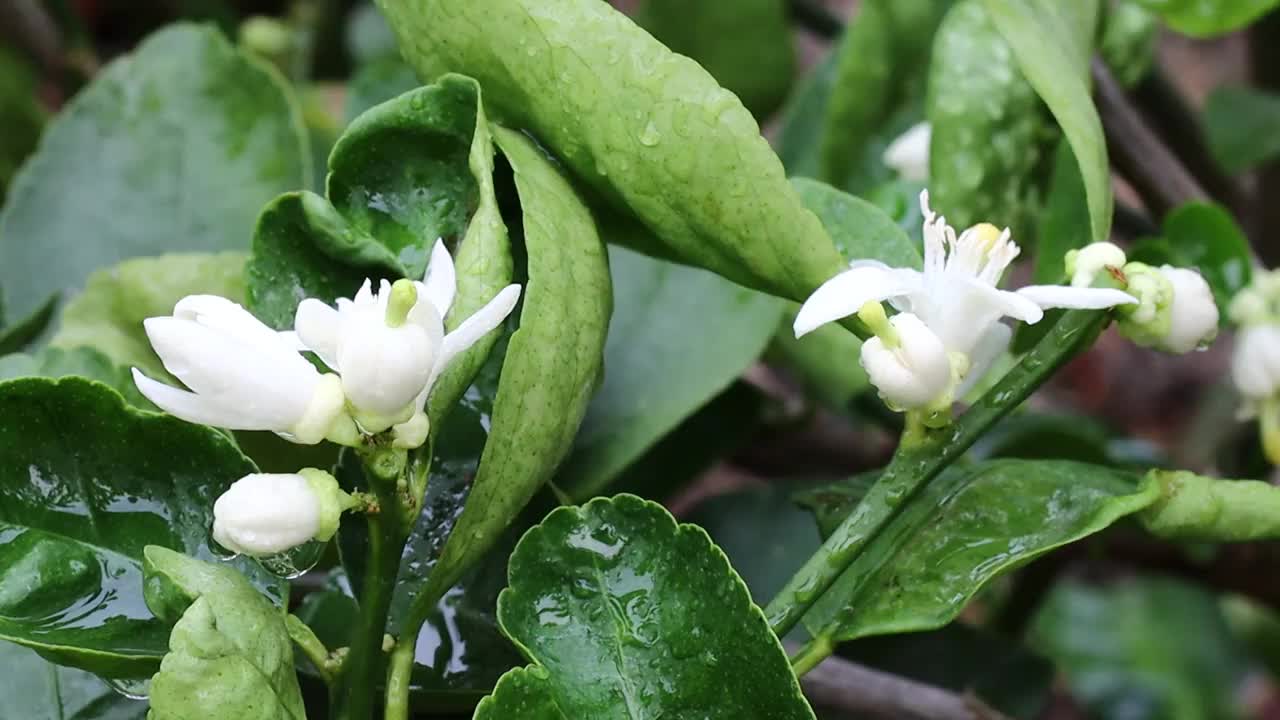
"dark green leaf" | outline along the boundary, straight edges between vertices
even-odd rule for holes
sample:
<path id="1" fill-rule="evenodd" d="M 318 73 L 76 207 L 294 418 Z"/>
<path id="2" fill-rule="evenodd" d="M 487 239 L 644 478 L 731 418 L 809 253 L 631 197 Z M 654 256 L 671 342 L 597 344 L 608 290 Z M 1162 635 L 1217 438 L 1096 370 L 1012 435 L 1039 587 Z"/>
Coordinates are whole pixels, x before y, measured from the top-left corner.
<path id="1" fill-rule="evenodd" d="M 352 76 L 347 88 L 347 95 L 344 112 L 349 122 L 377 105 L 417 88 L 422 84 L 410 66 L 395 54 L 375 59 L 358 67 Z"/>
<path id="2" fill-rule="evenodd" d="M 56 347 L 47 347 L 34 354 L 14 354 L 0 357 L 0 381 L 23 377 L 37 377 L 58 378 L 70 376 L 77 376 L 104 383 L 121 394 L 133 406 L 145 409 L 156 409 L 136 388 L 128 368 L 118 365 L 100 351 L 90 347 L 79 347 L 68 350 Z"/>
<path id="3" fill-rule="evenodd" d="M 1277 0 L 1136 0 L 1159 15 L 1171 27 L 1179 32 L 1196 37 L 1210 37 L 1226 33 L 1248 25 L 1277 5 Z"/>
<path id="4" fill-rule="evenodd" d="M 559 508 L 523 537 L 510 561 L 510 586 L 498 599 L 501 626 L 536 665 L 512 671 L 499 685 L 498 693 L 482 702 L 475 718 L 699 717 L 712 718 L 813 718 L 780 646 L 743 583 L 704 532 L 695 526 L 678 524 L 661 506 L 626 494 L 612 499 L 596 499 L 584 506 Z"/>
<path id="5" fill-rule="evenodd" d="M 1048 201 L 1039 221 L 1037 236 L 1037 248 L 1033 278 L 1034 284 L 1060 284 L 1066 281 L 1065 256 L 1071 250 L 1080 248 L 1092 242 L 1090 228 L 1083 220 L 1088 211 L 1085 189 L 1078 165 L 1069 143 L 1065 140 L 1060 142 L 1053 163 L 1053 176 L 1050 183 Z"/>
<path id="6" fill-rule="evenodd" d="M 467 503 L 442 551 L 429 583 L 438 589 L 452 586 L 466 568 L 487 551 L 568 453 L 600 376 L 611 307 L 611 291 L 607 255 L 589 211 L 559 171 L 525 136 L 495 125 L 494 137 L 513 169 L 521 203 L 528 272 L 518 330 L 510 338 L 493 407 L 490 436 L 502 441 L 486 443 Z"/>
<path id="7" fill-rule="evenodd" d="M 749 287 L 802 300 L 840 268 L 841 261 L 819 224 L 786 183 L 781 164 L 760 135 L 757 124 L 738 99 L 692 61 L 671 52 L 601 0 L 499 0 L 483 3 L 466 0 L 412 0 L 380 3 L 401 40 L 402 52 L 423 78 L 449 71 L 465 72 L 481 82 L 497 117 L 513 126 L 530 129 L 570 169 L 618 209 L 631 213 L 662 243 L 649 249 L 684 263 L 703 267 Z M 629 234 L 609 237 L 623 243 L 641 236 Z"/>
<path id="8" fill-rule="evenodd" d="M 1050 109 L 1070 144 L 1079 164 L 1086 191 L 1092 236 L 1095 241 L 1105 241 L 1109 238 L 1113 207 L 1109 164 L 1103 130 L 1091 97 L 1088 82 L 1088 59 L 1091 53 L 1094 24 L 1098 15 L 1098 0 L 1082 0 L 1078 3 L 1060 4 L 1050 0 L 983 0 L 992 20 L 1011 49 L 1025 77 Z M 1065 13 L 1075 20 L 1063 22 Z"/>
<path id="9" fill-rule="evenodd" d="M 936 36 L 925 113 L 932 127 L 929 180 L 932 208 L 947 217 L 951 224 L 961 229 L 983 221 L 1011 227 L 1018 236 L 1028 226 L 1034 205 L 1032 178 L 1040 161 L 1047 129 L 1043 110 L 1033 87 L 1023 75 L 1012 52 L 988 12 L 978 0 L 957 3 L 946 16 Z"/>
<path id="10" fill-rule="evenodd" d="M 109 64 L 50 124 L 38 150 L 15 181 L 0 221 L 0 279 L 10 320 L 18 322 L 32 314 L 56 291 L 80 286 L 93 270 L 128 258 L 172 251 L 215 251 L 247 248 L 253 223 L 263 204 L 279 193 L 306 185 L 310 171 L 300 113 L 276 74 L 233 48 L 215 28 L 180 24 L 163 30 L 147 39 L 134 54 Z"/>
<path id="11" fill-rule="evenodd" d="M 1216 598 L 1206 591 L 1171 580 L 1135 578 L 1106 587 L 1091 587 L 1078 582 L 1059 583 L 1037 618 L 1032 631 L 1033 644 L 1057 663 L 1073 693 L 1091 714 L 1102 720 L 1213 720 L 1243 717 L 1238 697 L 1249 664 L 1242 648 L 1231 639 Z"/>
<path id="12" fill-rule="evenodd" d="M 255 720 L 305 720 L 306 715 L 294 667 L 292 642 L 285 625 L 285 616 L 238 571 L 226 565 L 200 561 L 160 546 L 147 546 L 143 554 L 147 604 L 157 616 L 167 617 L 170 612 L 181 612 L 170 636 L 169 649 L 151 683 L 149 720 L 184 720 L 197 717 L 248 718 Z"/>
<path id="13" fill-rule="evenodd" d="M 1199 270 L 1209 284 L 1219 307 L 1226 308 L 1235 295 L 1250 283 L 1253 263 L 1248 240 L 1229 212 L 1219 206 L 1206 203 L 1193 202 L 1179 207 L 1167 215 L 1162 226 L 1163 236 L 1172 255 L 1166 262 Z"/>
<path id="14" fill-rule="evenodd" d="M 111 688 L 104 680 L 84 671 L 54 665 L 29 650 L 8 642 L 0 642 L 0 666 L 6 669 L 0 683 L 0 693 L 5 699 L 5 716 L 18 720 L 145 720 L 147 704 L 127 698 Z"/>
<path id="15" fill-rule="evenodd" d="M 783 302 L 732 284 L 708 272 L 658 261 L 625 249 L 613 248 L 609 254 L 614 293 L 614 308 L 604 360 L 604 381 L 592 399 L 572 452 L 556 479 L 562 489 L 574 497 L 587 498 L 599 493 L 629 465 L 678 424 L 731 384 L 763 351 L 779 322 Z"/>
<path id="16" fill-rule="evenodd" d="M 52 660 L 116 678 L 151 675 L 168 648 L 168 626 L 152 618 L 143 602 L 142 553 L 147 544 L 163 545 L 201 558 L 214 558 L 209 535 L 214 500 L 234 481 L 257 470 L 225 436 L 211 429 L 128 407 L 117 393 L 102 385 L 78 378 L 58 380 L 29 378 L 0 382 L 0 567 L 7 568 L 0 580 L 0 637 L 33 647 Z M 250 561 L 236 562 L 261 587 L 275 588 L 276 582 Z"/>
<path id="17" fill-rule="evenodd" d="M 785 0 L 739 0 L 730 4 L 718 0 L 647 0 L 637 15 L 637 22 L 673 51 L 692 58 L 708 71 L 722 86 L 736 94 L 747 108 L 760 118 L 768 116 L 783 102 L 789 89 L 795 69 L 795 50 Z"/>
<path id="18" fill-rule="evenodd" d="M 153 378 L 168 378 L 168 374 L 152 349 L 143 327 L 143 320 L 149 317 L 171 315 L 176 303 L 185 296 L 199 294 L 216 294 L 240 303 L 244 296 L 244 268 L 247 256 L 239 251 L 214 254 L 191 253 L 132 259 L 91 274 L 83 291 L 65 305 L 51 346 L 68 349 L 88 347 L 98 350 L 118 366 L 139 368 Z"/>
<path id="19" fill-rule="evenodd" d="M 1238 173 L 1266 163 L 1280 154 L 1280 96 L 1241 87 L 1220 87 L 1210 94 L 1204 107 L 1203 121 L 1210 147 L 1217 161 L 1229 171 Z"/>
<path id="20" fill-rule="evenodd" d="M 1134 0 L 1120 0 L 1110 4 L 1105 13 L 1099 43 L 1098 51 L 1118 81 L 1125 87 L 1132 87 L 1142 80 L 1150 71 L 1156 60 L 1156 48 L 1159 36 L 1160 25 L 1155 15 Z"/>
<path id="21" fill-rule="evenodd" d="M 7 187 L 23 162 L 35 149 L 45 122 L 45 113 L 38 103 L 37 89 L 33 70 L 25 60 L 7 48 L 0 48 L 0 126 L 6 129 L 0 140 L 0 206 L 4 203 Z"/>
<path id="22" fill-rule="evenodd" d="M 831 236 L 836 247 L 847 261 L 875 259 L 891 266 L 919 269 L 923 265 L 918 247 L 906 234 L 894 219 L 877 206 L 825 184 L 804 178 L 793 178 L 792 183 L 804 205 L 816 214 Z"/>
<path id="23" fill-rule="evenodd" d="M 824 121 L 835 84 L 838 55 L 832 51 L 799 83 L 783 109 L 775 143 L 779 157 L 783 163 L 787 173 L 792 176 L 817 177 L 821 175 L 821 145 L 824 128 Z"/>
<path id="24" fill-rule="evenodd" d="M 804 622 L 815 633 L 839 621 L 838 640 L 935 628 L 952 621 L 972 596 L 989 580 L 1046 552 L 1099 531 L 1124 516 L 1147 507 L 1160 496 L 1157 484 L 1122 471 L 1064 461 L 998 460 L 966 468 L 952 467 L 930 484 L 871 540 L 847 573 L 812 607 Z M 862 477 L 807 494 L 805 502 L 816 510 L 824 537 L 843 521 L 867 492 L 869 478 Z"/>

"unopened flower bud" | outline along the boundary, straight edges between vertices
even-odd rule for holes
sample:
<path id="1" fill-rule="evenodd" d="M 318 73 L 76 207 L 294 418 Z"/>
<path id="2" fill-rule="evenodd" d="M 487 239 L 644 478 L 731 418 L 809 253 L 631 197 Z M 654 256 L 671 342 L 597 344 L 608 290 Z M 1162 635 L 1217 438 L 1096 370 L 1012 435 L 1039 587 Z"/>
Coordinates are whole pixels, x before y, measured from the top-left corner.
<path id="1" fill-rule="evenodd" d="M 905 180 L 916 182 L 928 181 L 930 165 L 931 125 L 927 122 L 922 122 L 913 126 L 891 142 L 884 152 L 882 158 L 884 164 L 895 171 Z"/>
<path id="2" fill-rule="evenodd" d="M 875 336 L 864 343 L 861 353 L 861 364 L 886 403 L 897 410 L 914 410 L 945 404 L 951 391 L 953 380 L 950 357 L 941 339 L 912 313 L 900 313 L 889 320 L 893 334 L 888 337 Z"/>
<path id="3" fill-rule="evenodd" d="M 214 506 L 213 538 L 222 546 L 236 553 L 257 557 L 276 555 L 313 540 L 326 542 L 337 532 L 342 512 L 355 506 L 356 501 L 339 487 L 335 478 L 324 471 L 308 468 L 293 474 L 249 474 L 237 481 L 219 497 Z"/>
<path id="4" fill-rule="evenodd" d="M 1122 333 L 1137 344 L 1179 354 L 1202 348 L 1216 337 L 1219 317 L 1219 312 L 1208 284 L 1200 274 L 1194 270 L 1165 265 L 1157 269 L 1135 261 L 1126 265 L 1123 271 L 1128 281 L 1128 292 L 1139 299 L 1139 305 L 1121 307 L 1119 327 Z"/>
<path id="5" fill-rule="evenodd" d="M 1115 244 L 1107 242 L 1097 242 L 1067 253 L 1065 259 L 1066 272 L 1073 287 L 1089 287 L 1093 285 L 1098 274 L 1108 267 L 1123 268 L 1127 261 L 1126 253 Z"/>

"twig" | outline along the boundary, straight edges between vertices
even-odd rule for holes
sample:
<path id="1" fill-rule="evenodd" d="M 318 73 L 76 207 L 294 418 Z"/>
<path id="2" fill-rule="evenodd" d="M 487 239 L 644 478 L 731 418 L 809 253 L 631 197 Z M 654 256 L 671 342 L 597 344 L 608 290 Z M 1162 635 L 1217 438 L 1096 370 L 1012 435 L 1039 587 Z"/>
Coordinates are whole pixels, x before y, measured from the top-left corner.
<path id="1" fill-rule="evenodd" d="M 818 711 L 840 713 L 850 718 L 881 718 L 885 720 L 1003 720 L 1004 716 L 973 697 L 863 666 L 832 655 L 801 678 L 802 689 Z"/>
<path id="2" fill-rule="evenodd" d="M 58 27 L 39 0 L 0 0 L 0 17 L 4 20 L 0 25 L 0 32 L 13 44 L 22 47 L 33 56 L 47 69 L 60 68 L 63 64 L 64 47 Z"/>
<path id="3" fill-rule="evenodd" d="M 1208 195 L 1180 161 L 1151 129 L 1102 61 L 1096 58 L 1091 62 L 1095 97 L 1113 164 L 1132 183 L 1153 215 L 1159 216 L 1188 201 L 1208 199 Z"/>
<path id="4" fill-rule="evenodd" d="M 830 39 L 838 36 L 844 30 L 844 24 L 841 19 L 832 13 L 820 3 L 815 0 L 790 0 L 789 8 L 792 19 L 799 25 L 822 38 Z"/>
<path id="5" fill-rule="evenodd" d="M 1251 240 L 1255 240 L 1255 247 L 1268 266 L 1280 265 L 1280 243 L 1272 236 L 1280 219 L 1280 205 L 1275 200 L 1280 189 L 1280 163 L 1270 161 L 1257 172 L 1257 182 L 1248 219 Z M 1261 90 L 1272 92 L 1280 91 L 1280 48 L 1276 45 L 1280 36 L 1280 13 L 1270 12 L 1249 29 L 1249 56 L 1253 79 Z"/>

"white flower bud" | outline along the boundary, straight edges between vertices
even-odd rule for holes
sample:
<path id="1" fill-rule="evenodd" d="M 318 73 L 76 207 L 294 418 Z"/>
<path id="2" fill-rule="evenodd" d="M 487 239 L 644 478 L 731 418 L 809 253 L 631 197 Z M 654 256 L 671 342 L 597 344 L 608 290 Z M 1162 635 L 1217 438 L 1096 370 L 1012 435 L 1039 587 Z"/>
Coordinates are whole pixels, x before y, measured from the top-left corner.
<path id="1" fill-rule="evenodd" d="M 1173 285 L 1173 299 L 1170 311 L 1170 326 L 1168 332 L 1158 344 L 1159 349 L 1181 354 L 1204 347 L 1216 337 L 1219 323 L 1219 311 L 1208 283 L 1198 271 L 1166 265 L 1159 270 Z"/>
<path id="2" fill-rule="evenodd" d="M 928 181 L 930 166 L 931 125 L 927 122 L 922 122 L 913 126 L 891 142 L 884 152 L 882 158 L 884 164 L 898 173 L 901 178 L 915 182 L 923 182 Z"/>
<path id="3" fill-rule="evenodd" d="M 889 320 L 896 335 L 896 347 L 889 347 L 882 337 L 874 337 L 864 342 L 861 353 L 861 363 L 886 403 L 898 410 L 914 410 L 945 403 L 951 390 L 953 380 L 949 355 L 941 339 L 912 313 L 900 313 Z"/>
<path id="4" fill-rule="evenodd" d="M 257 557 L 265 557 L 278 554 L 313 540 L 327 541 L 336 533 L 341 513 L 355 504 L 351 497 L 339 488 L 335 479 L 327 473 L 313 469 L 305 469 L 296 474 L 249 474 L 237 481 L 219 497 L 214 506 L 213 538 L 222 546 L 236 553 Z"/>
<path id="5" fill-rule="evenodd" d="M 1280 393 L 1280 325 L 1264 324 L 1246 327 L 1237 333 L 1231 368 L 1234 383 L 1244 397 L 1255 403 L 1264 401 Z"/>
<path id="6" fill-rule="evenodd" d="M 1098 274 L 1108 267 L 1123 268 L 1127 261 L 1126 253 L 1115 244 L 1107 242 L 1097 242 L 1067 253 L 1066 258 L 1066 271 L 1071 280 L 1071 287 L 1091 287 Z"/>

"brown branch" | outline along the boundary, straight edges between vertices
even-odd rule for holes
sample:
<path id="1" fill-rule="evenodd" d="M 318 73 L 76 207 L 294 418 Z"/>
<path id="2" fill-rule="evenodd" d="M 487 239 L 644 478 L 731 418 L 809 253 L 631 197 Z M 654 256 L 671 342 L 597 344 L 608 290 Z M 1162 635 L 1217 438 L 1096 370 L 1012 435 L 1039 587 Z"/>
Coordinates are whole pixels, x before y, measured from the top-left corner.
<path id="1" fill-rule="evenodd" d="M 1208 200 L 1208 194 L 1150 127 L 1103 62 L 1096 57 L 1091 64 L 1095 99 L 1106 137 L 1108 150 L 1115 168 L 1132 183 L 1150 211 L 1158 217 L 1180 205 L 1195 200 Z"/>
<path id="2" fill-rule="evenodd" d="M 973 697 L 860 665 L 832 655 L 800 679 L 802 688 L 820 715 L 863 719 L 904 720 L 1003 720 L 1004 716 Z"/>

